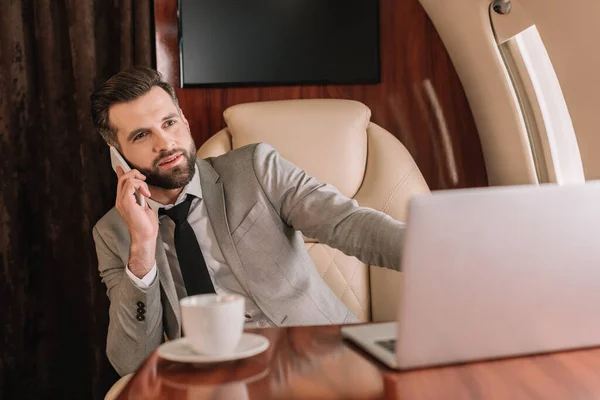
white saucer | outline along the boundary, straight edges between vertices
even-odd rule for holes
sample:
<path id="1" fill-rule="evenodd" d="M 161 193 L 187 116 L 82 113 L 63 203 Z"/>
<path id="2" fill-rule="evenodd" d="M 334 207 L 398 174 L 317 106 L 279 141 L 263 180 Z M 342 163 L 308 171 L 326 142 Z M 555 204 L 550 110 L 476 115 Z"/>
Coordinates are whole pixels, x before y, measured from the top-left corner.
<path id="1" fill-rule="evenodd" d="M 253 356 L 263 352 L 269 347 L 269 340 L 263 336 L 250 333 L 243 333 L 241 340 L 233 353 L 225 355 L 209 355 L 197 353 L 188 345 L 185 337 L 165 342 L 158 349 L 158 355 L 162 358 L 172 361 L 191 363 L 214 363 L 241 359 Z"/>

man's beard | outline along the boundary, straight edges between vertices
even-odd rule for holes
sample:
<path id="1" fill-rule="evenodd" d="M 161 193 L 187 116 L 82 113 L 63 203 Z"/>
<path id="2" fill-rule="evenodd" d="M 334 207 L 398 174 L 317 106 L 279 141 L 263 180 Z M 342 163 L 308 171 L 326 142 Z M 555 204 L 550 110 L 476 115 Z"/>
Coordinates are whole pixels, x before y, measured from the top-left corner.
<path id="1" fill-rule="evenodd" d="M 147 177 L 145 181 L 148 185 L 165 189 L 178 189 L 187 185 L 192 179 L 195 173 L 196 151 L 195 145 L 193 143 L 188 150 L 180 149 L 176 149 L 166 152 L 162 152 L 153 163 L 153 168 L 149 169 L 145 169 L 134 165 L 131 166 L 138 170 Z M 181 151 L 183 159 L 183 163 L 171 168 L 164 172 L 161 172 L 158 165 L 161 161 L 168 157 Z"/>

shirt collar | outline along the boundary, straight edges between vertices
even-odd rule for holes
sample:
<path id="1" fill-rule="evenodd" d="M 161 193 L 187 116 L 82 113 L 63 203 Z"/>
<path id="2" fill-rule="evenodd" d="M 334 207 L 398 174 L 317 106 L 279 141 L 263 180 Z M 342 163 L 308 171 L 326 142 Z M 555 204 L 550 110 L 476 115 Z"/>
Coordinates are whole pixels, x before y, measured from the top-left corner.
<path id="1" fill-rule="evenodd" d="M 202 192 L 199 173 L 197 165 L 195 165 L 195 171 L 194 175 L 192 179 L 184 188 L 178 197 L 175 203 L 166 205 L 153 200 L 149 198 L 146 199 L 149 207 L 158 215 L 158 210 L 161 208 L 169 209 L 174 206 L 179 204 L 185 200 L 187 194 L 192 195 L 200 199 L 202 198 Z"/>

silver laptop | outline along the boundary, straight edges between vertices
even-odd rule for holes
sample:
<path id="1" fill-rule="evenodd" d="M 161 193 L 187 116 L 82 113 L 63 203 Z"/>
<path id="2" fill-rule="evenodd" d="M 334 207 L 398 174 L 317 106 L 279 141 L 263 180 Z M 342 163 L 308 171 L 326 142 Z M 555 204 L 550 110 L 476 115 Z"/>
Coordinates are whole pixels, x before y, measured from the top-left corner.
<path id="1" fill-rule="evenodd" d="M 596 346 L 600 345 L 600 181 L 585 184 L 502 187 L 445 191 L 414 197 L 410 203 L 402 266 L 404 275 L 398 298 L 389 301 L 399 301 L 398 322 L 343 327 L 343 335 L 392 368 L 408 369 L 443 365 Z"/>

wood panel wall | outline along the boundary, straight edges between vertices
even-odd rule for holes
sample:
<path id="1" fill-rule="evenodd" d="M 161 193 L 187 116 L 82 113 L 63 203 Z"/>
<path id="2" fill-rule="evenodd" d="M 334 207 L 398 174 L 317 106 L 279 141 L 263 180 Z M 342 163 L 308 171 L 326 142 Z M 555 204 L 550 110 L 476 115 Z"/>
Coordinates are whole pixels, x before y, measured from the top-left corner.
<path id="1" fill-rule="evenodd" d="M 322 98 L 337 98 L 357 100 L 367 105 L 372 110 L 372 121 L 394 134 L 407 148 L 413 156 L 432 190 L 454 188 L 487 186 L 487 177 L 479 138 L 464 91 L 446 50 L 432 23 L 417 0 L 380 0 L 380 21 L 381 83 L 365 85 L 323 85 L 209 88 L 180 88 L 177 12 L 177 2 L 172 0 L 155 0 L 156 67 L 176 89 L 181 107 L 190 123 L 193 136 L 198 147 L 225 126 L 222 114 L 227 107 L 246 102 L 291 99 Z"/>

